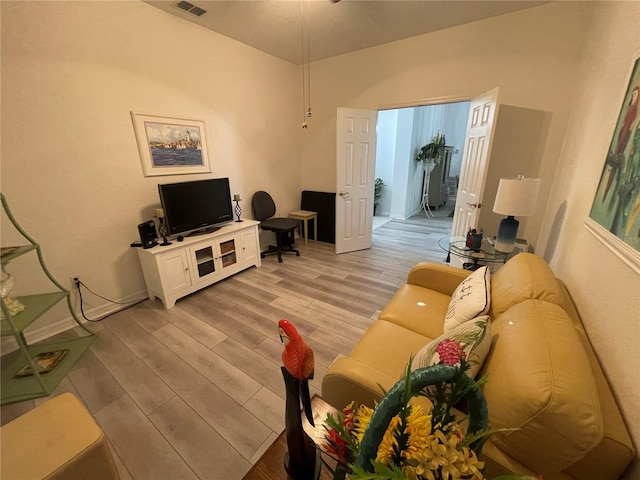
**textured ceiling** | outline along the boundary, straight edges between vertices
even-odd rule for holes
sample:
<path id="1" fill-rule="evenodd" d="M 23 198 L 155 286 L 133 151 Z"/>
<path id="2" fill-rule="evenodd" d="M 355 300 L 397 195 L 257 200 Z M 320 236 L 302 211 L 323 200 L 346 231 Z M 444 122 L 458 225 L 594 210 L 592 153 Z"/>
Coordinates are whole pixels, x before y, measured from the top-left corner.
<path id="1" fill-rule="evenodd" d="M 297 65 L 302 63 L 302 39 L 304 34 L 305 45 L 310 45 L 310 55 L 305 46 L 304 61 L 314 61 L 430 32 L 536 6 L 547 2 L 543 1 L 509 0 L 491 1 L 479 0 L 470 1 L 403 0 L 345 0 L 335 3 L 329 0 L 189 0 L 190 4 L 207 11 L 199 17 L 176 7 L 178 0 L 144 0 L 148 4 Z"/>

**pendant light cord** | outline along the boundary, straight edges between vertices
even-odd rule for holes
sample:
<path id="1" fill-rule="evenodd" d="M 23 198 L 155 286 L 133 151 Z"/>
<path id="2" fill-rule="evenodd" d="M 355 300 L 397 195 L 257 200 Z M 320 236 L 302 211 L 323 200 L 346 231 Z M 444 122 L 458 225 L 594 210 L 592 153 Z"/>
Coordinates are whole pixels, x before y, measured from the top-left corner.
<path id="1" fill-rule="evenodd" d="M 307 116 L 311 118 L 311 87 L 310 83 L 311 55 L 311 43 L 310 20 L 310 0 L 307 0 L 307 15 L 306 19 L 307 23 L 307 95 L 308 99 L 307 108 Z"/>
<path id="2" fill-rule="evenodd" d="M 303 119 L 302 126 L 305 130 L 307 127 L 306 119 L 312 116 L 311 109 L 310 62 L 311 60 L 310 47 L 311 37 L 309 23 L 310 0 L 306 0 L 306 15 L 304 5 L 305 0 L 300 0 L 301 39 L 301 58 L 302 80 Z M 305 57 L 305 42 L 307 52 Z M 305 36 L 305 24 L 307 32 Z"/>

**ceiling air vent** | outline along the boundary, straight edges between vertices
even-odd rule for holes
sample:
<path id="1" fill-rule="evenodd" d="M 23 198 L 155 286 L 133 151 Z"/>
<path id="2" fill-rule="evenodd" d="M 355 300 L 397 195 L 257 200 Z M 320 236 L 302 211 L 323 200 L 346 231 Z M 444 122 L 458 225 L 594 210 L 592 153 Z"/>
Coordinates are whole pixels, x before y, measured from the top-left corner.
<path id="1" fill-rule="evenodd" d="M 175 4 L 175 7 L 179 8 L 192 14 L 196 16 L 202 16 L 207 11 L 187 1 L 183 0 Z"/>

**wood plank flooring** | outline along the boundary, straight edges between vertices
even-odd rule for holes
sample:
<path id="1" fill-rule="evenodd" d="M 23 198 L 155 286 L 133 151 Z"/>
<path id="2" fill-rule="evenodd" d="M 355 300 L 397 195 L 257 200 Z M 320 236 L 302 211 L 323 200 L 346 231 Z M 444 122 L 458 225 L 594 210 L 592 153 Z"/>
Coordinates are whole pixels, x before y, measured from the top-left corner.
<path id="1" fill-rule="evenodd" d="M 179 301 L 173 309 L 165 310 L 159 300 L 145 302 L 90 326 L 100 333 L 92 346 L 51 396 L 70 391 L 76 394 L 85 404 L 107 436 L 123 479 L 241 479 L 284 428 L 284 386 L 280 371 L 282 346 L 277 335 L 277 321 L 283 317 L 291 321 L 315 352 L 316 370 L 310 393 L 320 393 L 322 379 L 333 359 L 347 354 L 403 282 L 410 268 L 419 261 L 442 262 L 447 254 L 437 246 L 437 240 L 448 235 L 451 227 L 450 208 L 442 207 L 431 220 L 419 215 L 404 221 L 392 220 L 375 230 L 371 249 L 335 256 L 333 245 L 310 241 L 307 245 L 299 241 L 300 257 L 286 255 L 280 265 L 274 255 L 263 259 L 262 268 L 252 268 Z M 1 406 L 2 425 L 47 399 Z"/>

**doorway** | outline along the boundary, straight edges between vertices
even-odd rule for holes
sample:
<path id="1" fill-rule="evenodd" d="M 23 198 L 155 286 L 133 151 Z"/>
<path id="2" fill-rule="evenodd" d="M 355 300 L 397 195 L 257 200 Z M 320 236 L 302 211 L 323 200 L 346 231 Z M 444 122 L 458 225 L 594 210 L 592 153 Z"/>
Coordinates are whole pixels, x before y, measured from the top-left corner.
<path id="1" fill-rule="evenodd" d="M 384 183 L 382 177 L 376 182 L 377 130 L 370 127 L 378 124 L 378 113 L 389 109 L 374 110 L 338 108 L 336 164 L 337 174 L 336 189 L 338 193 L 336 207 L 336 253 L 350 252 L 344 246 L 357 237 L 360 249 L 369 248 L 372 240 L 375 183 Z M 432 130 L 427 132 L 427 128 L 445 127 L 447 117 L 443 110 L 451 103 L 459 103 L 460 99 L 437 105 L 428 114 L 435 118 L 428 117 L 414 107 L 399 110 L 392 122 L 393 141 L 388 156 L 392 170 L 390 176 L 391 190 L 389 215 L 393 218 L 407 219 L 423 201 L 425 188 L 423 163 L 415 160 L 417 151 L 436 134 Z M 472 225 L 478 225 L 487 175 L 495 122 L 497 115 L 499 91 L 497 87 L 469 100 L 469 109 L 463 108 L 468 120 L 464 136 L 464 145 L 452 225 L 450 235 L 463 236 Z M 358 186 L 359 198 L 353 198 L 349 189 Z M 449 172 L 443 173 L 443 182 L 448 180 Z"/>
<path id="2" fill-rule="evenodd" d="M 427 204 L 433 215 L 441 220 L 453 214 L 458 181 L 460 175 L 470 107 L 469 101 L 384 110 L 378 111 L 375 177 L 381 179 L 384 185 L 380 197 L 376 199 L 376 214 L 373 219 L 373 230 L 392 220 L 406 220 L 412 217 L 428 219 L 428 213 L 420 208 L 424 193 L 423 170 L 415 159 L 416 152 L 424 145 L 430 142 L 434 135 L 441 132 L 445 137 L 447 146 L 451 146 L 450 161 L 444 162 L 431 172 L 428 180 L 431 187 Z"/>

